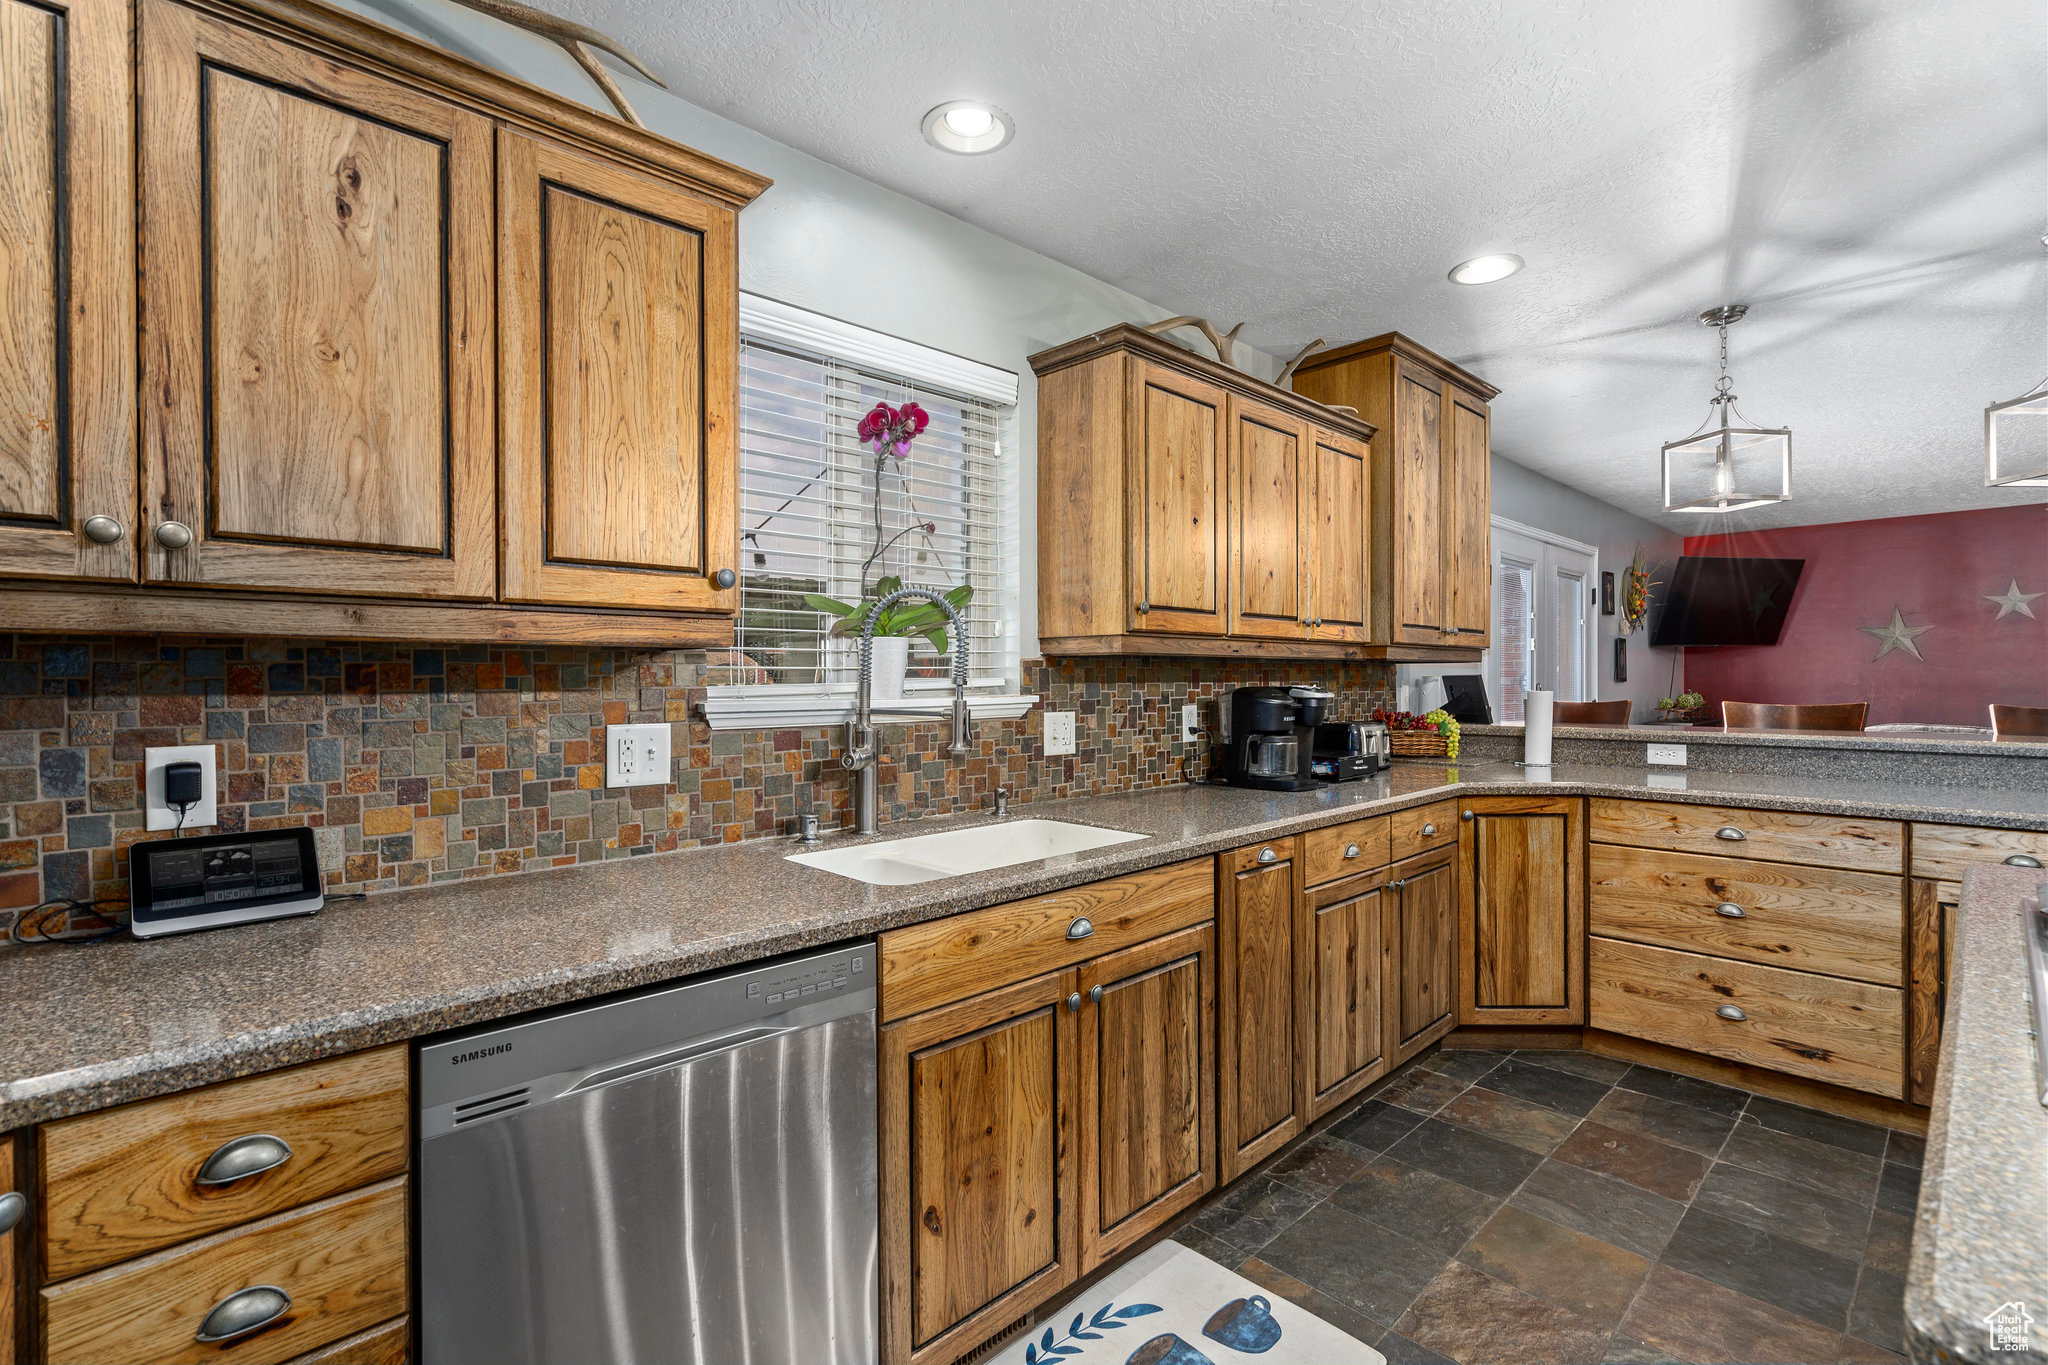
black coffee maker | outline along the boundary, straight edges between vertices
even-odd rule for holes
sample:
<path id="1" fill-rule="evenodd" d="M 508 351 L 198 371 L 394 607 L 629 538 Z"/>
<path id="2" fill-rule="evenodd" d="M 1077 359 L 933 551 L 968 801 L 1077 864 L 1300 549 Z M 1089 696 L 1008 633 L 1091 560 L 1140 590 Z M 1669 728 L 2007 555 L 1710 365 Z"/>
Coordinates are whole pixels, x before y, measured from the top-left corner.
<path id="1" fill-rule="evenodd" d="M 1312 771 L 1314 729 L 1324 720 L 1335 696 L 1318 685 L 1241 687 L 1231 690 L 1225 702 L 1227 726 L 1220 752 L 1219 775 L 1226 784 L 1259 789 L 1285 791 L 1311 790 L 1320 786 Z"/>

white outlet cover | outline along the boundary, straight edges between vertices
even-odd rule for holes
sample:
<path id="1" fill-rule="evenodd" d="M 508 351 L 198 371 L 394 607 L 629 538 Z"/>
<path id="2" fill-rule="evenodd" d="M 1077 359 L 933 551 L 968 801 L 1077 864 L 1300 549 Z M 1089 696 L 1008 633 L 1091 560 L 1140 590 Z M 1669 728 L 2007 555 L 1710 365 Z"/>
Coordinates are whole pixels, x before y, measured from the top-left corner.
<path id="1" fill-rule="evenodd" d="M 1181 743 L 1195 743 L 1199 726 L 1199 711 L 1197 703 L 1184 703 L 1181 712 Z"/>
<path id="2" fill-rule="evenodd" d="M 613 788 L 667 784 L 670 778 L 671 730 L 667 723 L 641 723 L 606 726 L 606 786 Z"/>
<path id="3" fill-rule="evenodd" d="M 183 833 L 192 833 L 217 825 L 217 794 L 218 762 L 216 744 L 146 748 L 145 753 L 145 806 L 147 830 L 179 830 Z M 164 799 L 163 770 L 172 762 L 197 761 L 202 768 L 202 796 L 200 802 L 185 813 L 181 829 L 178 812 L 166 805 Z"/>
<path id="4" fill-rule="evenodd" d="M 1043 735 L 1044 753 L 1048 756 L 1072 755 L 1076 752 L 1075 729 L 1075 713 L 1046 711 L 1043 720 Z"/>
<path id="5" fill-rule="evenodd" d="M 1686 746 L 1682 744 L 1665 744 L 1651 743 L 1646 746 L 1647 750 L 1647 762 L 1652 765 L 1673 766 L 1685 766 L 1687 762 Z"/>

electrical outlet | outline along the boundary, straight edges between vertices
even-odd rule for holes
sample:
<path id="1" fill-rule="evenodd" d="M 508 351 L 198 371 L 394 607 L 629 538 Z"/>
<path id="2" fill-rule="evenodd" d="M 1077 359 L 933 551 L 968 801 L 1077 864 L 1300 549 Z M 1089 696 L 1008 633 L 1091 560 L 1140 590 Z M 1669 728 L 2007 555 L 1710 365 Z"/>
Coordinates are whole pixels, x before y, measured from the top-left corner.
<path id="1" fill-rule="evenodd" d="M 1199 710 L 1197 704 L 1191 702 L 1184 704 L 1181 710 L 1181 743 L 1190 744 L 1196 741 L 1199 724 Z"/>
<path id="2" fill-rule="evenodd" d="M 1043 715 L 1043 747 L 1046 756 L 1072 755 L 1076 752 L 1075 733 L 1075 712 L 1048 712 Z"/>
<path id="3" fill-rule="evenodd" d="M 145 748 L 145 796 L 146 830 L 180 830 L 184 833 L 192 833 L 217 824 L 217 745 L 206 744 Z M 185 812 L 181 826 L 179 813 L 164 802 L 163 769 L 172 762 L 196 761 L 201 767 L 202 795 L 200 802 Z"/>
<path id="4" fill-rule="evenodd" d="M 606 786 L 614 788 L 666 784 L 670 776 L 670 726 L 664 723 L 611 725 L 606 727 Z"/>
<path id="5" fill-rule="evenodd" d="M 1685 766 L 1687 762 L 1686 746 L 1681 744 L 1662 744 L 1652 743 L 1647 745 L 1647 762 L 1652 765 L 1673 766 Z"/>

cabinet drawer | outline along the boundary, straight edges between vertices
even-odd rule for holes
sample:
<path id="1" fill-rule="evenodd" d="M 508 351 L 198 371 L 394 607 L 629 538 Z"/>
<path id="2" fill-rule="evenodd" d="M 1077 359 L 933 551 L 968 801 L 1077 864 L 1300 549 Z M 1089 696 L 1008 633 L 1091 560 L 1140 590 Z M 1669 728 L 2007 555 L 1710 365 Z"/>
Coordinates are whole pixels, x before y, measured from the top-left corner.
<path id="1" fill-rule="evenodd" d="M 2048 832 L 1985 828 L 1923 823 L 1912 825 L 1911 875 L 1952 885 L 1946 894 L 1953 897 L 1969 867 L 1981 864 L 1996 864 L 2013 857 L 2031 858 L 2048 865 Z"/>
<path id="2" fill-rule="evenodd" d="M 1317 886 L 1343 876 L 1384 866 L 1390 861 L 1390 817 L 1382 816 L 1317 830 L 1300 836 L 1305 866 L 1305 885 Z"/>
<path id="3" fill-rule="evenodd" d="M 411 1325 L 409 1317 L 400 1317 L 319 1348 L 295 1358 L 289 1365 L 405 1365 L 409 1358 Z"/>
<path id="4" fill-rule="evenodd" d="M 41 1290 L 46 1359 L 69 1362 L 215 1362 L 254 1365 L 282 1362 L 403 1314 L 407 1308 L 407 1181 L 401 1177 Z M 213 1309 L 233 1294 L 255 1286 L 272 1286 L 286 1293 L 291 1303 L 276 1323 L 222 1345 L 194 1339 Z"/>
<path id="5" fill-rule="evenodd" d="M 1459 810 L 1456 800 L 1448 800 L 1393 813 L 1390 817 L 1391 831 L 1390 860 L 1399 861 L 1425 851 L 1454 843 L 1458 836 Z"/>
<path id="6" fill-rule="evenodd" d="M 1590 1024 L 1595 1028 L 1896 1098 L 1902 1093 L 1904 1057 L 1903 992 L 1893 988 L 1596 937 L 1589 940 Z M 1739 1019 L 1721 1015 L 1723 1009 L 1740 1012 Z"/>
<path id="7" fill-rule="evenodd" d="M 1902 985 L 1903 879 L 1893 876 L 1594 844 L 1590 861 L 1591 933 L 1774 966 L 1848 977 L 1890 986 Z"/>
<path id="8" fill-rule="evenodd" d="M 409 1125 L 407 1048 L 399 1044 L 43 1124 L 40 1145 L 45 1276 L 61 1279 L 363 1185 L 406 1170 Z M 224 1183 L 199 1183 L 208 1159 L 242 1138 L 278 1138 L 290 1152 L 280 1165 Z"/>
<path id="9" fill-rule="evenodd" d="M 882 933 L 879 951 L 882 1019 L 892 1019 L 1062 967 L 1212 918 L 1215 900 L 1215 873 L 1211 860 L 1203 858 Z"/>
<path id="10" fill-rule="evenodd" d="M 1834 816 L 1664 802 L 1597 798 L 1590 802 L 1590 838 L 1596 842 L 1817 865 L 1893 874 L 1904 872 L 1905 829 L 1900 822 Z"/>

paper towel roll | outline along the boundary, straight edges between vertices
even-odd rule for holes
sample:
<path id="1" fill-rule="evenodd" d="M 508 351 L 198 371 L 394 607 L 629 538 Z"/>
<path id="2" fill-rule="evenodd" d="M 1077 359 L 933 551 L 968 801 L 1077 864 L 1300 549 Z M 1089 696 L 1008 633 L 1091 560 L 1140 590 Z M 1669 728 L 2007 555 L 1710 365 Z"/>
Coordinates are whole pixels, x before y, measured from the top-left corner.
<path id="1" fill-rule="evenodd" d="M 1525 727 L 1525 764 L 1548 766 L 1552 760 L 1552 737 L 1554 693 L 1546 689 L 1527 692 L 1524 697 Z"/>

